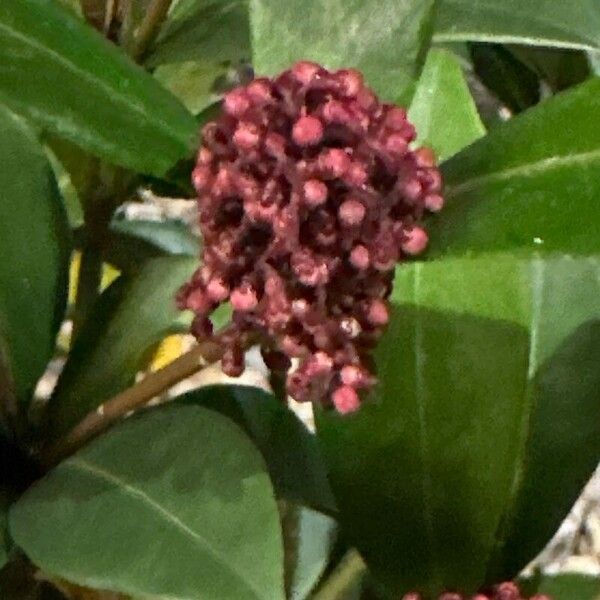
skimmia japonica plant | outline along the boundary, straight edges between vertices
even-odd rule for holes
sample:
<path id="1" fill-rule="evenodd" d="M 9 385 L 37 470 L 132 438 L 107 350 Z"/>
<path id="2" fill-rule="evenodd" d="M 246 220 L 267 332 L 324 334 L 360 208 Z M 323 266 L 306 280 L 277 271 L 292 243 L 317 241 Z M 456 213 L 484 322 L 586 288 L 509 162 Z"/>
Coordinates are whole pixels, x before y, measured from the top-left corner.
<path id="1" fill-rule="evenodd" d="M 600 15 L 595 0 L 478 1 L 458 0 L 228 0 L 14 0 L 0 8 L 0 599 L 347 600 L 596 600 L 600 581 L 591 575 L 548 572 L 542 554 L 597 466 L 600 455 L 600 94 Z"/>

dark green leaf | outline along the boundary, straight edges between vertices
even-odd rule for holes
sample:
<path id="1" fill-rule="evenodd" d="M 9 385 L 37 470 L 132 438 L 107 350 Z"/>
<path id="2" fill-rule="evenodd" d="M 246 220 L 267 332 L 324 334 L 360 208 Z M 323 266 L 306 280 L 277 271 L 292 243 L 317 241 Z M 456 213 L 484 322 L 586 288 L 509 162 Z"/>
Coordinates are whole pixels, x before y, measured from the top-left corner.
<path id="1" fill-rule="evenodd" d="M 419 74 L 430 39 L 431 22 L 435 0 L 347 0 L 343 2 L 332 2 L 327 0 L 250 0 L 250 13 L 253 65 L 258 74 L 273 75 L 301 59 L 315 60 L 329 68 L 353 67 L 362 71 L 368 84 L 386 100 L 405 99 Z"/>
<path id="2" fill-rule="evenodd" d="M 434 49 L 430 51 L 409 110 L 409 118 L 416 128 L 418 133 L 417 144 L 433 147 L 440 161 L 446 159 L 485 134 L 485 129 L 481 121 L 457 59 L 445 50 Z"/>
<path id="3" fill-rule="evenodd" d="M 600 119 L 595 118 L 600 110 L 600 77 L 548 100 L 493 130 L 486 136 L 454 157 L 444 165 L 447 205 L 430 223 L 431 253 L 436 256 L 442 253 L 460 254 L 512 249 L 534 249 L 582 254 L 596 253 L 600 248 L 600 221 L 598 207 L 600 180 L 597 175 L 600 167 Z"/>
<path id="4" fill-rule="evenodd" d="M 289 409 L 279 403 L 275 397 L 257 388 L 244 386 L 222 385 L 206 386 L 182 396 L 178 400 L 185 403 L 198 404 L 226 415 L 243 428 L 263 454 L 278 494 L 286 499 L 329 512 L 335 512 L 335 505 L 320 451 L 315 438 Z"/>
<path id="5" fill-rule="evenodd" d="M 52 0 L 26 0 L 0 4 L 0 97 L 27 115 L 42 127 L 81 146 L 111 162 L 146 173 L 162 175 L 179 160 L 191 154 L 197 128 L 191 116 L 172 95 L 167 92 L 148 74 L 128 60 L 124 54 L 75 16 Z"/>
<path id="6" fill-rule="evenodd" d="M 128 220 L 122 219 L 113 221 L 110 228 L 103 258 L 107 262 L 126 272 L 131 272 L 137 270 L 149 259 L 167 255 L 199 256 L 200 240 L 194 236 L 186 225 L 179 221 L 158 221 Z"/>
<path id="7" fill-rule="evenodd" d="M 51 167 L 40 145 L 21 119 L 0 105 L 0 261 L 0 404 L 10 412 L 15 411 L 14 400 L 27 401 L 54 350 L 55 338 L 66 304 L 69 240 L 68 225 Z"/>
<path id="8" fill-rule="evenodd" d="M 122 592 L 137 597 L 182 600 L 283 600 L 283 553 L 278 512 L 269 478 L 260 454 L 236 426 L 222 416 L 197 406 L 166 406 L 131 417 L 64 462 L 34 486 L 11 508 L 10 529 L 16 543 L 45 571 L 82 585 Z"/>
<path id="9" fill-rule="evenodd" d="M 2 489 L 2 482 L 0 482 L 0 570 L 8 562 L 11 544 L 7 529 L 7 515 L 11 499 L 7 492 Z"/>
<path id="10" fill-rule="evenodd" d="M 590 66 L 585 52 L 562 49 L 512 45 L 507 49 L 516 57 L 539 75 L 549 86 L 554 91 L 561 91 L 582 82 L 590 76 Z"/>
<path id="11" fill-rule="evenodd" d="M 194 60 L 201 60 L 206 63 L 221 63 L 228 61 L 249 60 L 251 53 L 247 2 L 238 0 L 215 0 L 194 5 L 184 18 L 174 19 L 166 24 L 164 30 L 147 61 L 148 66 Z"/>
<path id="12" fill-rule="evenodd" d="M 599 48 L 600 14 L 596 0 L 579 0 L 575 3 L 546 0 L 525 1 L 519 0 L 441 0 L 436 23 L 436 41 L 475 41 L 532 45 L 567 48 L 588 49 Z"/>
<path id="13" fill-rule="evenodd" d="M 558 527 L 596 466 L 600 455 L 600 370 L 600 258 L 556 257 L 520 259 L 495 254 L 476 258 L 457 258 L 403 266 L 397 271 L 391 323 L 375 354 L 380 382 L 373 403 L 366 404 L 355 416 L 345 417 L 321 413 L 317 427 L 330 467 L 331 480 L 345 530 L 363 554 L 375 577 L 398 593 L 418 588 L 434 597 L 446 588 L 472 593 L 478 586 L 514 577 L 541 550 Z"/>
<path id="14" fill-rule="evenodd" d="M 578 574 L 568 574 L 550 575 L 537 575 L 528 580 L 523 580 L 520 584 L 523 590 L 532 595 L 536 593 L 541 594 L 546 594 L 553 600 L 600 600 L 600 578 Z"/>
<path id="15" fill-rule="evenodd" d="M 13 558 L 4 568 L 0 570 L 0 597 L 3 600 L 66 600 L 66 597 L 53 585 L 46 581 L 41 581 L 36 569 L 24 556 L 19 554 Z"/>
<path id="16" fill-rule="evenodd" d="M 540 81 L 536 73 L 527 66 L 515 58 L 505 47 L 495 44 L 470 44 L 470 50 L 475 71 L 478 77 L 497 98 L 514 113 L 520 112 L 538 103 L 540 99 Z"/>
<path id="17" fill-rule="evenodd" d="M 149 261 L 135 274 L 130 277 L 122 276 L 105 291 L 76 341 L 48 406 L 50 435 L 54 437 L 66 432 L 91 410 L 120 391 L 132 384 L 138 371 L 146 366 L 145 362 L 156 345 L 169 333 L 189 325 L 190 315 L 178 312 L 174 299 L 176 292 L 191 274 L 197 265 L 197 260 L 189 257 L 165 257 Z"/>

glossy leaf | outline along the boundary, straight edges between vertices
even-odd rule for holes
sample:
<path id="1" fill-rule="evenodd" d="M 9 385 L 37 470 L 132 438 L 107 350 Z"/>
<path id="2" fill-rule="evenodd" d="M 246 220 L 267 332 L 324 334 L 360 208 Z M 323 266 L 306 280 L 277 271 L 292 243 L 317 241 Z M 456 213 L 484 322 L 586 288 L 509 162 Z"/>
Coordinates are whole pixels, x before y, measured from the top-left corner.
<path id="1" fill-rule="evenodd" d="M 197 260 L 189 257 L 165 257 L 149 261 L 134 275 L 120 278 L 104 292 L 73 347 L 48 407 L 50 435 L 54 437 L 66 432 L 91 410 L 120 391 L 132 384 L 138 371 L 146 366 L 146 361 L 154 348 L 166 335 L 190 324 L 189 314 L 178 312 L 174 299 L 176 292 L 195 269 Z"/>
<path id="2" fill-rule="evenodd" d="M 254 387 L 231 385 L 214 385 L 201 388 L 179 397 L 177 402 L 196 404 L 215 410 L 227 416 L 243 428 L 263 454 L 278 495 L 286 499 L 331 513 L 336 511 L 335 503 L 329 484 L 322 456 L 315 437 L 291 410 L 281 404 L 274 396 Z"/>
<path id="3" fill-rule="evenodd" d="M 523 44 L 553 47 L 587 49 L 599 48 L 600 15 L 596 0 L 579 0 L 576 4 L 551 0 L 537 0 L 526 2 L 519 0 L 441 0 L 437 13 L 435 40 L 440 41 L 474 41 Z"/>
<path id="4" fill-rule="evenodd" d="M 356 415 L 344 418 L 330 413 L 319 415 L 318 428 L 345 532 L 362 552 L 374 576 L 398 594 L 415 588 L 433 596 L 448 588 L 470 593 L 480 586 L 515 577 L 553 535 L 594 470 L 600 456 L 600 421 L 595 417 L 600 407 L 600 303 L 600 262 L 599 258 L 547 257 L 518 258 L 494 255 L 405 265 L 397 270 L 391 323 L 375 354 L 380 383 L 373 402 L 364 405 Z"/>
<path id="5" fill-rule="evenodd" d="M 507 48 L 516 57 L 539 75 L 553 91 L 560 91 L 581 83 L 592 74 L 586 52 L 561 49 L 511 45 Z"/>
<path id="6" fill-rule="evenodd" d="M 287 503 L 282 507 L 280 502 L 280 513 L 282 517 L 285 559 L 286 597 L 290 600 L 303 600 L 311 597 L 311 592 L 321 577 L 328 563 L 336 539 L 337 525 L 332 518 L 302 506 Z"/>
<path id="7" fill-rule="evenodd" d="M 121 592 L 138 597 L 180 600 L 283 599 L 283 554 L 278 512 L 269 478 L 260 454 L 236 426 L 217 413 L 194 406 L 166 406 L 133 416 L 61 464 L 27 492 L 10 511 L 10 529 L 15 540 L 33 562 L 47 572 L 81 585 Z"/>
<path id="8" fill-rule="evenodd" d="M 600 248 L 600 222 L 597 199 L 600 193 L 600 180 L 597 175 L 600 164 L 600 120 L 595 117 L 600 109 L 600 78 L 596 78 L 546 101 L 496 128 L 483 138 L 454 157 L 444 165 L 447 204 L 441 214 L 430 221 L 431 255 L 476 253 L 501 250 L 526 250 L 559 251 L 580 254 L 596 253 Z"/>
<path id="9" fill-rule="evenodd" d="M 55 338 L 66 304 L 68 258 L 70 241 L 67 222 L 52 169 L 38 141 L 20 118 L 0 105 L 0 266 L 0 406 L 13 414 L 15 400 L 24 402 L 28 400 L 54 349 Z"/>
<path id="10" fill-rule="evenodd" d="M 537 74 L 525 64 L 520 61 L 502 45 L 478 43 L 470 45 L 470 51 L 475 72 L 479 78 L 492 93 L 507 107 L 514 113 L 518 113 L 538 103 L 541 96 L 541 83 Z"/>
<path id="11" fill-rule="evenodd" d="M 368 84 L 386 100 L 405 99 L 411 86 L 418 77 L 429 41 L 435 0 L 346 0 L 342 2 L 332 2 L 328 0 L 250 0 L 252 63 L 258 74 L 272 75 L 288 67 L 294 62 L 301 59 L 313 60 L 331 68 L 355 67 L 362 71 Z"/>
<path id="12" fill-rule="evenodd" d="M 528 580 L 523 580 L 520 584 L 521 588 L 531 594 L 546 594 L 553 600 L 600 600 L 600 578 L 576 573 L 565 573 L 556 575 L 537 575 Z"/>
<path id="13" fill-rule="evenodd" d="M 170 63 L 177 63 L 192 60 L 201 60 L 207 63 L 218 63 L 251 59 L 250 39 L 247 2 L 238 0 L 213 0 L 209 2 L 197 3 L 186 12 L 185 18 L 174 19 L 167 22 L 161 35 L 147 61 L 148 66 Z"/>
<path id="14" fill-rule="evenodd" d="M 200 241 L 183 222 L 173 220 L 160 221 L 114 219 L 110 228 L 103 258 L 107 262 L 126 272 L 136 271 L 150 259 L 171 255 L 194 256 L 199 256 Z"/>
<path id="15" fill-rule="evenodd" d="M 128 60 L 124 54 L 70 12 L 52 0 L 26 0 L 21 2 L 2 3 L 0 7 L 0 97 L 45 129 L 69 140 L 113 163 L 146 173 L 162 175 L 179 160 L 191 155 L 196 134 L 196 127 L 192 117 L 174 97 L 166 91 L 148 74 Z"/>
<path id="16" fill-rule="evenodd" d="M 440 161 L 448 158 L 486 133 L 457 59 L 445 50 L 433 49 L 429 53 L 409 110 L 409 118 L 416 128 L 418 134 L 417 143 L 433 148 Z"/>

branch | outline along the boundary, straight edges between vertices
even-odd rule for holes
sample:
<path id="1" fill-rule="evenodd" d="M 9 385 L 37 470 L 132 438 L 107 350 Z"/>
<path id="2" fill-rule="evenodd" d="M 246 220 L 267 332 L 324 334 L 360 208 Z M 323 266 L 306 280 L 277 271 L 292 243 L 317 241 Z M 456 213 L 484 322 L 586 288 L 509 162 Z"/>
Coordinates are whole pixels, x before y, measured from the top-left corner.
<path id="1" fill-rule="evenodd" d="M 51 467 L 80 448 L 91 439 L 106 429 L 112 424 L 134 410 L 146 404 L 153 398 L 179 382 L 194 374 L 207 364 L 220 360 L 223 350 L 221 339 L 228 332 L 225 328 L 220 334 L 209 340 L 203 341 L 186 353 L 156 372 L 150 374 L 133 386 L 123 391 L 101 405 L 97 409 L 90 413 L 63 438 L 44 450 L 41 457 L 42 462 L 46 467 Z"/>
<path id="2" fill-rule="evenodd" d="M 172 0 L 151 0 L 145 16 L 139 26 L 133 33 L 133 42 L 131 50 L 131 55 L 136 61 L 140 60 L 159 32 L 172 4 Z"/>

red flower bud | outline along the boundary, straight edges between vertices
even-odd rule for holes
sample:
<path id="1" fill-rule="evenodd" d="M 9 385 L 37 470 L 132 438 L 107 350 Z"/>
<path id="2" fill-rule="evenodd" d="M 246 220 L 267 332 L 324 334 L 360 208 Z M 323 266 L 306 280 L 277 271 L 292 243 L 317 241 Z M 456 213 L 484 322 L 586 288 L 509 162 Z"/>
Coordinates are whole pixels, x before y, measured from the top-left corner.
<path id="1" fill-rule="evenodd" d="M 416 134 L 403 108 L 381 103 L 365 85 L 361 74 L 351 68 L 333 72 L 305 60 L 273 79 L 260 78 L 225 95 L 222 115 L 203 128 L 203 141 L 191 179 L 198 193 L 200 227 L 203 237 L 202 266 L 178 293 L 178 305 L 196 313 L 192 331 L 200 338 L 210 333 L 209 314 L 229 297 L 234 313 L 221 366 L 228 375 L 240 374 L 244 368 L 242 341 L 250 330 L 257 335 L 270 368 L 287 372 L 287 391 L 298 401 L 318 401 L 332 405 L 343 414 L 359 408 L 359 390 L 369 389 L 376 381 L 369 369 L 371 349 L 389 320 L 388 298 L 395 264 L 404 257 L 421 253 L 427 245 L 427 233 L 417 224 L 425 211 L 436 212 L 443 207 L 441 177 L 431 150 L 409 148 Z M 291 357 L 299 359 L 296 370 L 289 372 Z"/>

